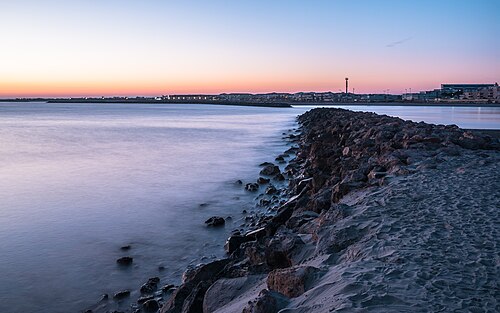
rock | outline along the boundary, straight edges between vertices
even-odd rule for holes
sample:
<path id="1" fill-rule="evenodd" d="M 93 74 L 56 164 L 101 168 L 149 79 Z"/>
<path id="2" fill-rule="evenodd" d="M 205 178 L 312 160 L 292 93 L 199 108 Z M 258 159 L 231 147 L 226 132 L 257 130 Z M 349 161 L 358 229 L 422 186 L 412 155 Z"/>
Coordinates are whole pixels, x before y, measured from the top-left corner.
<path id="1" fill-rule="evenodd" d="M 122 257 L 118 259 L 117 260 L 116 262 L 120 265 L 128 266 L 132 264 L 133 263 L 133 259 L 132 257 L 124 256 L 126 257 Z"/>
<path id="2" fill-rule="evenodd" d="M 247 306 L 243 309 L 242 313 L 277 313 L 288 305 L 289 301 L 284 295 L 274 291 L 265 289 L 260 292 L 258 297 L 254 300 L 249 302 Z"/>
<path id="3" fill-rule="evenodd" d="M 160 282 L 160 278 L 158 277 L 152 277 L 154 278 L 149 278 L 147 282 L 142 285 L 140 289 L 141 293 L 152 293 L 157 290 L 158 283 Z"/>
<path id="4" fill-rule="evenodd" d="M 157 312 L 160 307 L 158 301 L 154 299 L 151 299 L 144 302 L 143 307 L 144 311 L 149 312 Z"/>
<path id="5" fill-rule="evenodd" d="M 266 184 L 270 182 L 270 179 L 262 177 L 259 177 L 257 181 L 257 183 L 263 185 L 261 184 Z"/>
<path id="6" fill-rule="evenodd" d="M 304 244 L 298 235 L 289 230 L 282 226 L 278 230 L 274 235 L 269 241 L 266 247 L 265 252 L 266 263 L 271 269 L 291 267 L 294 263 L 294 251 L 299 251 Z"/>
<path id="7" fill-rule="evenodd" d="M 231 254 L 239 248 L 241 244 L 250 240 L 248 236 L 248 238 L 244 236 L 238 235 L 232 235 L 227 239 L 225 244 L 224 247 L 225 251 L 229 254 Z"/>
<path id="8" fill-rule="evenodd" d="M 245 238 L 247 238 L 250 240 L 256 240 L 262 238 L 266 235 L 266 229 L 267 228 L 263 227 L 252 231 L 250 231 L 245 234 Z"/>
<path id="9" fill-rule="evenodd" d="M 230 262 L 230 259 L 220 259 L 222 260 L 217 260 L 209 263 L 200 265 L 194 268 L 191 268 L 185 271 L 182 278 L 183 284 L 190 282 L 197 285 L 200 281 L 213 279 L 217 274 L 223 270 L 226 265 Z"/>
<path id="10" fill-rule="evenodd" d="M 296 213 L 287 221 L 286 226 L 291 229 L 297 229 L 304 224 L 319 217 L 319 214 L 315 212 L 311 211 L 304 211 L 302 212 Z"/>
<path id="11" fill-rule="evenodd" d="M 272 164 L 264 167 L 260 172 L 261 175 L 270 176 L 271 176 L 275 175 L 280 174 L 280 168 L 277 166 L 273 164 Z"/>
<path id="12" fill-rule="evenodd" d="M 276 269 L 269 273 L 267 280 L 268 289 L 279 292 L 290 298 L 298 297 L 308 290 L 319 271 L 317 268 L 309 266 L 301 266 L 297 267 L 282 269 Z"/>
<path id="13" fill-rule="evenodd" d="M 280 173 L 276 175 L 276 177 L 275 175 L 273 179 L 277 181 L 284 181 L 285 179 L 285 177 Z"/>
<path id="14" fill-rule="evenodd" d="M 242 180 L 237 180 L 235 183 L 235 184 L 242 185 L 243 184 Z"/>
<path id="15" fill-rule="evenodd" d="M 267 187 L 265 191 L 265 194 L 273 194 L 277 192 L 277 189 L 272 185 L 271 185 Z"/>
<path id="16" fill-rule="evenodd" d="M 261 199 L 260 198 L 259 205 L 263 207 L 267 206 L 272 202 L 268 199 L 265 198 Z"/>
<path id="17" fill-rule="evenodd" d="M 265 275 L 250 275 L 234 278 L 222 278 L 213 283 L 207 290 L 203 300 L 203 312 L 205 313 L 214 312 L 223 307 L 242 294 L 246 291 L 256 287 L 265 277 Z M 238 312 L 241 312 L 241 308 L 239 308 Z M 232 310 L 228 310 L 228 312 L 233 312 Z"/>
<path id="18" fill-rule="evenodd" d="M 205 221 L 205 224 L 210 227 L 216 227 L 223 226 L 225 223 L 225 219 L 222 217 L 216 216 L 212 216 L 214 217 L 211 217 Z"/>
<path id="19" fill-rule="evenodd" d="M 125 251 L 127 251 L 131 249 L 131 246 L 130 245 L 127 245 L 120 247 L 120 250 Z"/>
<path id="20" fill-rule="evenodd" d="M 164 271 L 165 270 L 165 266 L 161 265 L 159 266 L 158 267 L 159 272 L 160 271 Z"/>
<path id="21" fill-rule="evenodd" d="M 120 291 L 114 294 L 113 298 L 116 300 L 120 300 L 130 296 L 130 291 L 128 290 L 123 290 L 121 291 Z"/>
<path id="22" fill-rule="evenodd" d="M 268 162 L 264 162 L 258 165 L 262 167 L 265 166 L 269 166 L 274 164 L 269 162 Z"/>
<path id="23" fill-rule="evenodd" d="M 249 183 L 245 185 L 245 190 L 253 192 L 256 192 L 259 188 L 259 184 L 257 183 Z"/>

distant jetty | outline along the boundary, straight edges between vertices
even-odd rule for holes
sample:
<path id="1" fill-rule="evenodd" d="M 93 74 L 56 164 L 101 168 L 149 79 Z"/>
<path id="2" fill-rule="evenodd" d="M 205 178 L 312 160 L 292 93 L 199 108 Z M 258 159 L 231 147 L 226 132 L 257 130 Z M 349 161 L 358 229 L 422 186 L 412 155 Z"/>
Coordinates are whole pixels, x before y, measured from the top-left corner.
<path id="1" fill-rule="evenodd" d="M 46 100 L 47 103 L 147 103 L 162 104 L 173 103 L 177 104 L 181 103 L 192 104 L 207 104 L 226 105 L 247 106 L 270 107 L 291 107 L 291 104 L 287 103 L 276 102 L 270 103 L 266 103 L 246 101 L 221 101 L 193 100 L 157 100 L 153 98 L 143 98 L 121 99 L 106 98 L 104 99 L 54 99 Z"/>

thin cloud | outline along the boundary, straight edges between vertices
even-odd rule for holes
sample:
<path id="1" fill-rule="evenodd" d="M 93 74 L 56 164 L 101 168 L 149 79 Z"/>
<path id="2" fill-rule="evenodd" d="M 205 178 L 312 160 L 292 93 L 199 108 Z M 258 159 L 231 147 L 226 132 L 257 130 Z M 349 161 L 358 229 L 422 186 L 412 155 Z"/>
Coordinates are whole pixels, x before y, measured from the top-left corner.
<path id="1" fill-rule="evenodd" d="M 387 44 L 386 47 L 393 47 L 404 43 L 412 39 L 413 39 L 413 37 L 410 37 L 397 41 Z"/>

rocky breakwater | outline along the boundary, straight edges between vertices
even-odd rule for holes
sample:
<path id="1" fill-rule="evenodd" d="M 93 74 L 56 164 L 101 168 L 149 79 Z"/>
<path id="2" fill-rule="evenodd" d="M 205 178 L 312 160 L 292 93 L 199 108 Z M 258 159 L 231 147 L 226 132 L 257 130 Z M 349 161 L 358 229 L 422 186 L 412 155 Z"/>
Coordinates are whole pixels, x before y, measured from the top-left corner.
<path id="1" fill-rule="evenodd" d="M 298 117 L 301 128 L 297 157 L 286 166 L 284 175 L 289 177 L 289 185 L 286 191 L 287 200 L 280 202 L 274 213 L 253 223 L 245 234 L 239 231 L 226 242 L 227 258 L 199 266 L 186 272 L 182 283 L 160 309 L 161 313 L 194 312 L 243 312 L 248 313 L 357 311 L 412 312 L 444 310 L 448 308 L 481 312 L 498 309 L 498 272 L 495 268 L 495 256 L 498 252 L 498 198 L 498 178 L 500 147 L 498 140 L 452 126 L 432 125 L 407 121 L 387 116 L 336 109 L 314 109 Z M 273 165 L 266 164 L 266 174 L 278 175 Z M 246 187 L 251 192 L 260 187 L 257 183 Z M 482 231 L 471 229 L 478 225 L 486 225 Z"/>

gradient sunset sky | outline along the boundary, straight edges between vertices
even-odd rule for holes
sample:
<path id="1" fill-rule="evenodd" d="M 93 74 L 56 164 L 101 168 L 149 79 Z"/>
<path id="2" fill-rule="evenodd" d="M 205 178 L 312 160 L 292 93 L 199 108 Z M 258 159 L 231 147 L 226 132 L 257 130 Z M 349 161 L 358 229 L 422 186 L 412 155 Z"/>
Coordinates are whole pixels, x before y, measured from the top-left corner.
<path id="1" fill-rule="evenodd" d="M 344 88 L 344 77 L 350 77 L 350 85 L 357 93 L 382 92 L 387 89 L 392 93 L 401 93 L 411 87 L 413 91 L 439 88 L 441 83 L 493 83 L 500 80 L 500 0 L 459 0 L 405 1 L 401 0 L 283 1 L 165 1 L 110 0 L 54 1 L 0 0 L 0 97 L 146 95 L 184 93 L 338 91 Z"/>

